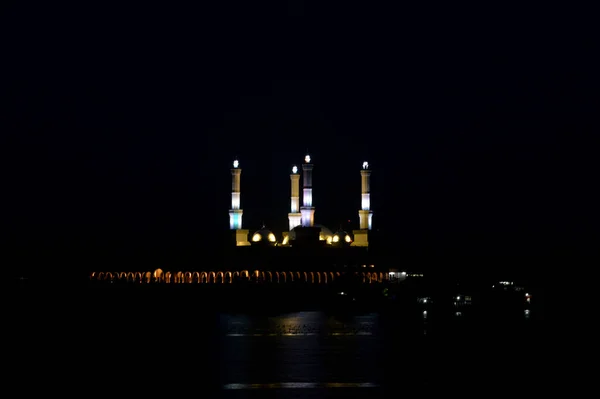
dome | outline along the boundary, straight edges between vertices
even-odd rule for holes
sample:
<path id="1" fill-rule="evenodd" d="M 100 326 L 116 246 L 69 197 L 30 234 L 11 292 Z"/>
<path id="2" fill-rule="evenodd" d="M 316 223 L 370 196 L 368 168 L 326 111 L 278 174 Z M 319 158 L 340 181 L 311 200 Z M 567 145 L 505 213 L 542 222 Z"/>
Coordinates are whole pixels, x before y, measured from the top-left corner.
<path id="1" fill-rule="evenodd" d="M 312 226 L 320 229 L 320 240 L 325 240 L 329 242 L 330 242 L 331 238 L 333 235 L 332 231 L 328 228 L 320 224 L 316 224 Z M 296 238 L 296 234 L 295 230 L 298 228 L 302 228 L 302 226 L 297 226 L 289 232 L 289 239 L 291 240 L 295 240 Z"/>
<path id="2" fill-rule="evenodd" d="M 332 240 L 332 244 L 344 244 L 348 245 L 349 244 L 353 241 L 351 235 L 345 231 L 340 229 L 336 231 L 333 235 Z"/>
<path id="3" fill-rule="evenodd" d="M 272 243 L 272 244 L 276 243 L 276 237 L 272 231 L 263 226 L 261 229 L 252 234 L 251 238 L 251 242 L 254 243 L 264 242 L 265 243 Z"/>

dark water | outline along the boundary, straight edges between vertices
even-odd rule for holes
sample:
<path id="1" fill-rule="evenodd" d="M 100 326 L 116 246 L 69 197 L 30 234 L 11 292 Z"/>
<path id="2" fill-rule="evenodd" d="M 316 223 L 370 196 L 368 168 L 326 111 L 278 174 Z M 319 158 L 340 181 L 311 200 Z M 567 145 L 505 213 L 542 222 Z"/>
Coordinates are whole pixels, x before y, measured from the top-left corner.
<path id="1" fill-rule="evenodd" d="M 541 392 L 542 386 L 532 382 L 544 366 L 548 352 L 543 339 L 543 319 L 537 315 L 535 306 L 510 306 L 485 309 L 390 306 L 383 308 L 364 308 L 341 305 L 288 310 L 273 297 L 271 306 L 242 297 L 230 298 L 244 307 L 224 307 L 221 299 L 190 293 L 176 297 L 153 293 L 141 295 L 107 291 L 102 293 L 70 290 L 21 290 L 15 300 L 6 348 L 12 352 L 9 358 L 10 380 L 16 384 L 22 395 L 34 394 L 42 387 L 46 393 L 83 396 L 100 395 L 154 395 L 247 398 L 283 397 L 287 398 L 372 397 L 398 397 L 409 393 L 455 395 L 471 391 L 486 396 L 492 391 L 517 389 L 521 392 Z"/>

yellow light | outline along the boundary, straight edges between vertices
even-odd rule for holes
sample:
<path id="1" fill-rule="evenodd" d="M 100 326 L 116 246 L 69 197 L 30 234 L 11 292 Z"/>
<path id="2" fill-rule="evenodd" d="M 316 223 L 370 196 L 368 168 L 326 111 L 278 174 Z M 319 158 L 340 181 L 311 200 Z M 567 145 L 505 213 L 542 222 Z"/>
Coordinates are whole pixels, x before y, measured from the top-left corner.
<path id="1" fill-rule="evenodd" d="M 352 241 L 349 235 L 347 235 L 345 236 L 345 240 L 348 244 L 349 243 Z"/>
<path id="2" fill-rule="evenodd" d="M 276 240 L 276 238 L 274 234 L 273 233 L 269 233 L 268 238 L 269 241 L 271 242 L 275 242 Z"/>
<path id="3" fill-rule="evenodd" d="M 331 244 L 332 242 L 332 237 L 330 236 L 328 236 L 326 240 L 327 244 Z"/>
<path id="4" fill-rule="evenodd" d="M 337 242 L 336 243 L 339 241 L 339 237 L 337 234 L 333 236 L 333 242 Z"/>
<path id="5" fill-rule="evenodd" d="M 322 241 L 326 239 L 324 237 L 323 234 L 320 234 L 319 236 L 319 240 Z"/>
<path id="6" fill-rule="evenodd" d="M 252 238 L 252 241 L 255 242 L 259 242 L 262 238 L 260 234 L 256 233 L 255 233 Z"/>
<path id="7" fill-rule="evenodd" d="M 289 241 L 289 236 L 285 236 L 283 240 L 282 245 L 287 245 Z"/>

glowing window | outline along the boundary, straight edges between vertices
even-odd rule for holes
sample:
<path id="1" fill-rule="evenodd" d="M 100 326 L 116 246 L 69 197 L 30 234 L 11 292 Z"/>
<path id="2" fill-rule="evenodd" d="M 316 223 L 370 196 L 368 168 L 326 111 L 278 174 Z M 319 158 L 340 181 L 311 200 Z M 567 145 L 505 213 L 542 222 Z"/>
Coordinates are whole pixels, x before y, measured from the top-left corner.
<path id="1" fill-rule="evenodd" d="M 348 235 L 345 236 L 345 240 L 348 244 L 349 243 L 352 241 L 350 236 Z"/>
<path id="2" fill-rule="evenodd" d="M 330 236 L 328 236 L 326 240 L 327 244 L 331 244 L 332 242 L 332 237 Z"/>
<path id="3" fill-rule="evenodd" d="M 339 242 L 339 237 L 337 234 L 333 236 L 333 242 L 337 242 L 335 243 Z"/>
<path id="4" fill-rule="evenodd" d="M 239 161 L 238 160 L 234 160 L 233 162 L 233 166 L 234 168 L 238 168 L 239 164 Z"/>
<path id="5" fill-rule="evenodd" d="M 262 238 L 260 234 L 256 233 L 255 233 L 252 238 L 252 239 L 253 242 L 257 242 L 261 241 Z"/>
<path id="6" fill-rule="evenodd" d="M 269 241 L 271 242 L 275 242 L 276 240 L 276 238 L 274 234 L 273 233 L 269 233 L 268 238 Z"/>
<path id="7" fill-rule="evenodd" d="M 297 166 L 293 166 L 292 171 L 292 173 L 296 174 L 298 170 Z"/>

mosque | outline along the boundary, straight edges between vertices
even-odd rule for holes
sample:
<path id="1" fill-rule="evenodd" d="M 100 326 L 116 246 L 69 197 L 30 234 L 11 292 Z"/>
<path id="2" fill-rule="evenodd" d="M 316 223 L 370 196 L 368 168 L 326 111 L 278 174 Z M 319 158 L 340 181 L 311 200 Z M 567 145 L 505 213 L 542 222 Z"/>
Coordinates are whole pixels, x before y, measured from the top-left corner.
<path id="1" fill-rule="evenodd" d="M 307 270 L 332 272 L 363 271 L 376 272 L 377 254 L 374 250 L 378 235 L 373 230 L 373 213 L 371 209 L 370 186 L 371 169 L 368 162 L 363 162 L 360 171 L 361 184 L 359 218 L 358 228 L 351 231 L 339 229 L 334 231 L 323 225 L 315 222 L 315 205 L 313 201 L 313 165 L 310 155 L 306 155 L 300 168 L 293 165 L 290 176 L 290 206 L 288 215 L 288 229 L 278 234 L 263 226 L 255 231 L 243 227 L 243 211 L 241 207 L 242 169 L 239 161 L 235 159 L 231 173 L 232 181 L 231 206 L 229 213 L 229 226 L 231 233 L 230 246 L 226 258 L 228 264 L 237 269 L 276 270 L 283 268 L 301 271 Z"/>
<path id="2" fill-rule="evenodd" d="M 243 228 L 242 223 L 243 210 L 241 208 L 241 168 L 238 160 L 233 161 L 232 176 L 232 183 L 231 206 L 229 213 L 230 228 L 233 232 L 234 241 L 236 246 L 273 246 L 294 247 L 301 246 L 342 248 L 347 246 L 369 248 L 369 237 L 372 230 L 372 220 L 373 212 L 370 208 L 370 176 L 371 172 L 368 162 L 363 162 L 360 172 L 361 180 L 361 208 L 358 212 L 359 216 L 359 229 L 354 230 L 350 233 L 342 230 L 333 232 L 328 228 L 319 224 L 315 224 L 315 207 L 313 203 L 313 192 L 312 182 L 313 166 L 310 155 L 306 155 L 302 167 L 302 206 L 300 206 L 300 174 L 297 166 L 293 166 L 290 176 L 290 210 L 288 214 L 289 230 L 282 233 L 282 240 L 278 241 L 275 234 L 264 227 L 250 234 L 249 230 Z"/>
<path id="3" fill-rule="evenodd" d="M 230 242 L 224 254 L 216 260 L 211 259 L 196 266 L 186 266 L 187 270 L 179 270 L 182 266 L 168 265 L 163 268 L 144 271 L 94 272 L 89 276 L 93 280 L 103 280 L 150 283 L 232 283 L 240 281 L 271 283 L 303 283 L 328 284 L 340 279 L 349 278 L 367 283 L 388 281 L 395 278 L 397 270 L 383 267 L 377 256 L 377 233 L 372 229 L 373 213 L 371 209 L 370 186 L 371 171 L 368 162 L 363 162 L 360 170 L 361 188 L 361 206 L 358 210 L 359 227 L 349 232 L 341 229 L 335 231 L 315 222 L 315 205 L 313 201 L 313 165 L 310 155 L 305 155 L 301 175 L 298 166 L 293 166 L 290 175 L 290 206 L 288 216 L 288 231 L 281 232 L 279 239 L 275 233 L 264 226 L 252 231 L 243 226 L 243 210 L 241 206 L 242 170 L 239 160 L 234 160 L 231 170 L 232 186 L 229 216 Z M 300 197 L 300 180 L 302 180 L 302 197 Z"/>

